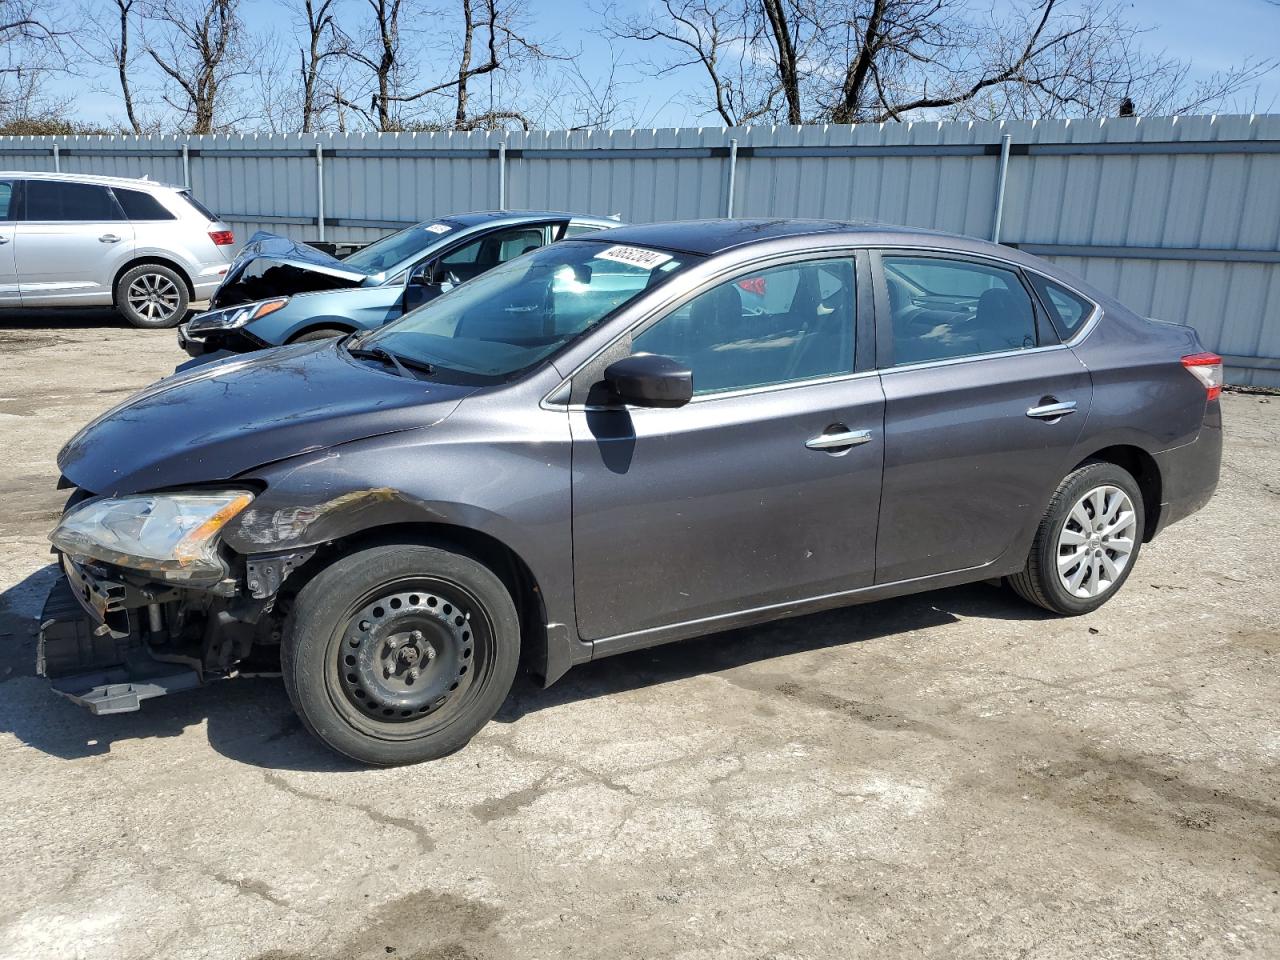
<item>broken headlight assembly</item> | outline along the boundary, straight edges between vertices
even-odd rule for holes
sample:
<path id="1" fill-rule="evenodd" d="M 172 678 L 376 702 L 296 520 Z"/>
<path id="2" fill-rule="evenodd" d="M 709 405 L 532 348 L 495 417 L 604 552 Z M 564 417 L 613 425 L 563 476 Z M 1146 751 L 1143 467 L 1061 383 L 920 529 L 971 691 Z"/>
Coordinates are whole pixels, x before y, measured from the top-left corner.
<path id="1" fill-rule="evenodd" d="M 149 494 L 102 498 L 82 504 L 68 512 L 49 538 L 59 550 L 74 557 L 85 557 L 155 575 L 160 579 L 186 581 L 217 581 L 226 575 L 226 568 L 217 550 L 218 536 L 223 527 L 253 501 L 253 493 L 238 491 Z"/>
<path id="2" fill-rule="evenodd" d="M 289 297 L 279 297 L 201 313 L 192 318 L 187 325 L 188 333 L 194 334 L 237 329 L 252 321 L 268 315 L 284 307 L 289 301 Z"/>

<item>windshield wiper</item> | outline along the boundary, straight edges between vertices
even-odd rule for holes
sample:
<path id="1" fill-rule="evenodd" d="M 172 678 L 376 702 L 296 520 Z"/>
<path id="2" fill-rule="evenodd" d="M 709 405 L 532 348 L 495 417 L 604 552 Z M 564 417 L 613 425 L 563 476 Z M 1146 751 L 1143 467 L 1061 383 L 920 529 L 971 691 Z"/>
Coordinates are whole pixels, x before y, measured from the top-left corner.
<path id="1" fill-rule="evenodd" d="M 424 373 L 429 376 L 435 373 L 435 366 L 429 363 L 401 357 L 384 347 L 378 346 L 365 347 L 354 345 L 346 348 L 353 357 L 366 357 L 382 360 L 392 365 L 400 376 L 415 379 L 408 369 L 412 368 Z"/>

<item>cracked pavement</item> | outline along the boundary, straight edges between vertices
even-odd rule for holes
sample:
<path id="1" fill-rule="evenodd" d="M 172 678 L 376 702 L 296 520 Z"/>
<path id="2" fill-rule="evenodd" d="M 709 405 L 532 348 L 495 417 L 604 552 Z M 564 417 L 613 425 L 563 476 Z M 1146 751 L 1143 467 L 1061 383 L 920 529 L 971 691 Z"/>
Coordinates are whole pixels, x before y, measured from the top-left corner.
<path id="1" fill-rule="evenodd" d="M 60 510 L 54 454 L 80 425 L 183 360 L 172 333 L 126 330 L 105 314 L 57 314 L 0 321 L 0 765 L 0 957 L 347 959 L 351 958 L 662 957 L 1212 958 L 1280 956 L 1280 396 L 1224 398 L 1228 439 L 1222 483 L 1211 506 L 1150 544 L 1121 595 L 1092 616 L 1055 620 L 988 585 L 959 588 L 807 617 L 606 660 L 577 670 L 545 692 L 525 682 L 469 748 L 439 762 L 398 770 L 360 770 L 310 740 L 275 679 L 239 680 L 146 703 L 139 713 L 97 719 L 54 696 L 33 672 L 35 619 L 53 578 L 45 536 Z"/>

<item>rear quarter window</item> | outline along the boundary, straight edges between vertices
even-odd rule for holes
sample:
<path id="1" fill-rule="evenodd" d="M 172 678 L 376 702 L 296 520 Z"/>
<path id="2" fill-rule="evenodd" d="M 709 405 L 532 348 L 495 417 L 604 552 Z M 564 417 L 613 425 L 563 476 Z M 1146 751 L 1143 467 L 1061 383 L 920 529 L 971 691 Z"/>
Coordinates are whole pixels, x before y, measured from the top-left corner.
<path id="1" fill-rule="evenodd" d="M 1094 308 L 1092 303 L 1060 285 L 1038 274 L 1028 273 L 1027 276 L 1063 340 L 1068 339 L 1076 333 L 1091 314 Z"/>
<path id="2" fill-rule="evenodd" d="M 193 196 L 189 190 L 181 190 L 178 195 L 200 214 L 211 222 L 216 222 L 219 218 Z"/>

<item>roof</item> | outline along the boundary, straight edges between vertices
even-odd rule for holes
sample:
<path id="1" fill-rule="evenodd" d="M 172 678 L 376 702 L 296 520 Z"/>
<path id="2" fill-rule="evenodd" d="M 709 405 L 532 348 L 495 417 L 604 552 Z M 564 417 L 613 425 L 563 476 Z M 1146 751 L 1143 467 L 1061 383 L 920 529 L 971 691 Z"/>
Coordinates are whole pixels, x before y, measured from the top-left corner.
<path id="1" fill-rule="evenodd" d="M 986 241 L 936 231 L 864 221 L 805 220 L 800 219 L 719 219 L 676 221 L 619 227 L 610 232 L 610 242 L 656 247 L 703 255 L 717 254 L 733 248 L 790 238 L 817 237 L 890 246 L 896 243 L 913 246 L 928 245 L 972 249 L 975 244 L 990 246 Z"/>
<path id="2" fill-rule="evenodd" d="M 533 219 L 538 220 L 547 220 L 560 219 L 599 224 L 603 226 L 617 226 L 620 221 L 612 218 L 564 211 L 538 210 L 499 210 L 497 211 L 479 211 L 439 217 L 423 223 L 446 221 L 467 227 L 504 221 L 521 222 Z"/>
<path id="3" fill-rule="evenodd" d="M 186 189 L 185 187 L 149 179 L 117 177 L 47 171 L 0 171 L 0 178 L 9 179 L 45 179 L 135 188 L 144 187 L 156 187 L 168 189 Z"/>

